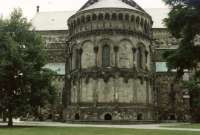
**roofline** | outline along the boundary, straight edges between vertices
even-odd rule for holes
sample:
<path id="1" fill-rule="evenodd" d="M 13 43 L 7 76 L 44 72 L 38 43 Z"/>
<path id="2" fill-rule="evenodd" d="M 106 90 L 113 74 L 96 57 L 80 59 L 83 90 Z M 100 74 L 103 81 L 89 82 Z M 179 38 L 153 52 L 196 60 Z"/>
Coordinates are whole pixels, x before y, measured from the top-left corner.
<path id="1" fill-rule="evenodd" d="M 34 31 L 42 33 L 51 32 L 62 32 L 67 34 L 68 30 L 36 30 Z"/>
<path id="2" fill-rule="evenodd" d="M 175 50 L 179 48 L 177 48 L 154 48 L 157 50 Z"/>
<path id="3" fill-rule="evenodd" d="M 78 14 L 82 14 L 83 13 L 84 14 L 86 12 L 96 10 L 110 9 L 114 9 L 119 10 L 121 9 L 129 11 L 134 11 L 139 14 L 145 15 L 150 18 L 153 23 L 153 21 L 152 16 L 146 12 L 145 12 L 138 10 L 131 9 L 125 8 L 120 8 L 110 7 L 107 7 L 103 8 L 97 8 L 85 10 L 81 10 L 74 13 L 76 14 L 74 14 L 67 19 L 69 20 L 74 17 L 74 16 Z"/>

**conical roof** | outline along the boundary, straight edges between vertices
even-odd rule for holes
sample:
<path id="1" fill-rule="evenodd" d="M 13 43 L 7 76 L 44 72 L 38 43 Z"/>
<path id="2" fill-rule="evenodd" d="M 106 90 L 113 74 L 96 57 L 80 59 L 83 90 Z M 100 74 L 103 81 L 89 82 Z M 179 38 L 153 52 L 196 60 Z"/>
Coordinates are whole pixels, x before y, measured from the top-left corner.
<path id="1" fill-rule="evenodd" d="M 129 9 L 136 10 L 140 11 L 145 12 L 137 3 L 132 0 L 88 0 L 86 3 L 79 11 L 87 10 L 91 9 L 102 8 L 124 8 Z"/>

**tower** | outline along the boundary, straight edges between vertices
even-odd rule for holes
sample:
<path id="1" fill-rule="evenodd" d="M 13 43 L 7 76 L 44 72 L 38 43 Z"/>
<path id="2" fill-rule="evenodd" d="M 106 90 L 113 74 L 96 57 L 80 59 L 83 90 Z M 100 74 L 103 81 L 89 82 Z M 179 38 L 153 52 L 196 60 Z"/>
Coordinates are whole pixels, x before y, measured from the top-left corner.
<path id="1" fill-rule="evenodd" d="M 152 18 L 137 4 L 131 0 L 89 0 L 79 11 L 68 19 L 69 33 L 69 38 L 67 47 L 66 80 L 67 106 L 64 112 L 64 116 L 66 120 L 79 120 L 88 121 L 109 120 L 118 121 L 153 120 L 154 111 L 153 98 L 153 94 L 151 84 L 151 38 Z"/>

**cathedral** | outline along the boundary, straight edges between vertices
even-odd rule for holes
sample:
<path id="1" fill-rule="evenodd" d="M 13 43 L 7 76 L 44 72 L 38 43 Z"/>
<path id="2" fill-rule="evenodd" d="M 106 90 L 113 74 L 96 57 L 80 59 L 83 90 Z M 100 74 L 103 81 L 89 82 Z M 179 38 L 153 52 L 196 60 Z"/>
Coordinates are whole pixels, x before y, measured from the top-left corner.
<path id="1" fill-rule="evenodd" d="M 189 116 L 188 103 L 189 97 L 187 91 L 182 89 L 181 84 L 174 83 L 173 79 L 175 75 L 175 71 L 170 71 L 167 69 L 166 62 L 162 57 L 163 52 L 176 49 L 177 47 L 177 41 L 168 32 L 166 28 L 158 26 L 158 20 L 152 19 L 159 17 L 151 15 L 145 10 L 132 0 L 89 0 L 76 12 L 40 12 L 38 6 L 36 16 L 31 20 L 35 30 L 41 34 L 45 42 L 45 47 L 49 56 L 49 63 L 45 67 L 49 68 L 57 72 L 57 76 L 55 76 L 54 82 L 57 87 L 58 95 L 58 105 L 63 105 L 62 114 L 62 119 L 66 121 L 140 121 L 153 122 L 159 120 L 186 120 Z M 182 79 L 188 79 L 187 72 Z"/>

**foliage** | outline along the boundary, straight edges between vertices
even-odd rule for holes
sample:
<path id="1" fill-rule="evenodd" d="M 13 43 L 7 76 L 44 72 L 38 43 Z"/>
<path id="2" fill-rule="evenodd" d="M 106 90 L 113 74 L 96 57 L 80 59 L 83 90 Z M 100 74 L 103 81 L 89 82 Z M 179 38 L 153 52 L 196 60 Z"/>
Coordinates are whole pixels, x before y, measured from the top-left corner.
<path id="1" fill-rule="evenodd" d="M 200 82 L 195 80 L 192 80 L 184 82 L 185 89 L 186 87 L 189 91 L 190 99 L 191 99 L 190 102 L 191 114 L 193 119 L 191 119 L 195 122 L 196 122 L 200 121 L 200 113 L 199 115 L 200 109 L 200 100 L 199 102 L 200 96 Z"/>
<path id="2" fill-rule="evenodd" d="M 199 80 L 199 73 L 198 68 L 200 60 L 200 45 L 196 44 L 196 39 L 200 34 L 200 1 L 198 0 L 164 0 L 171 8 L 171 10 L 169 14 L 168 13 L 169 17 L 164 20 L 167 27 L 170 32 L 173 36 L 179 40 L 179 46 L 177 50 L 172 52 L 168 52 L 163 55 L 167 59 L 169 68 L 176 68 L 177 70 L 177 78 L 179 79 L 183 76 L 184 72 L 185 69 L 189 69 L 188 70 L 193 72 L 194 73 L 193 80 L 186 82 L 185 81 L 185 86 L 190 92 L 190 100 L 191 110 L 193 118 L 193 120 L 198 121 L 200 121 L 200 115 L 198 114 L 200 107 L 200 98 L 199 94 L 200 92 L 200 88 L 197 80 Z"/>
<path id="3" fill-rule="evenodd" d="M 200 46 L 195 46 L 194 41 L 195 37 L 199 34 L 200 34 L 200 1 L 192 0 L 164 0 L 166 3 L 170 5 L 172 9 L 171 10 L 169 14 L 169 17 L 164 20 L 169 30 L 175 38 L 179 39 L 179 48 L 174 52 L 164 56 L 166 57 L 168 61 L 168 65 L 172 65 L 177 68 L 178 72 L 178 77 L 182 76 L 184 72 L 182 71 L 185 69 L 189 69 L 191 70 L 197 67 L 197 65 L 200 60 L 200 55 L 199 50 L 200 52 Z"/>
<path id="4" fill-rule="evenodd" d="M 22 9 L 15 9 L 11 14 L 9 19 L 3 20 L 2 18 L 0 21 L 0 97 L 1 95 L 0 103 L 3 109 L 7 113 L 9 120 L 9 126 L 12 126 L 12 118 L 21 116 L 25 114 L 29 111 L 34 107 L 45 104 L 46 101 L 50 101 L 53 102 L 55 92 L 53 87 L 51 83 L 53 72 L 47 69 L 43 68 L 46 63 L 47 55 L 43 48 L 43 44 L 41 36 L 33 30 L 31 24 L 27 20 L 27 19 L 22 17 Z"/>

